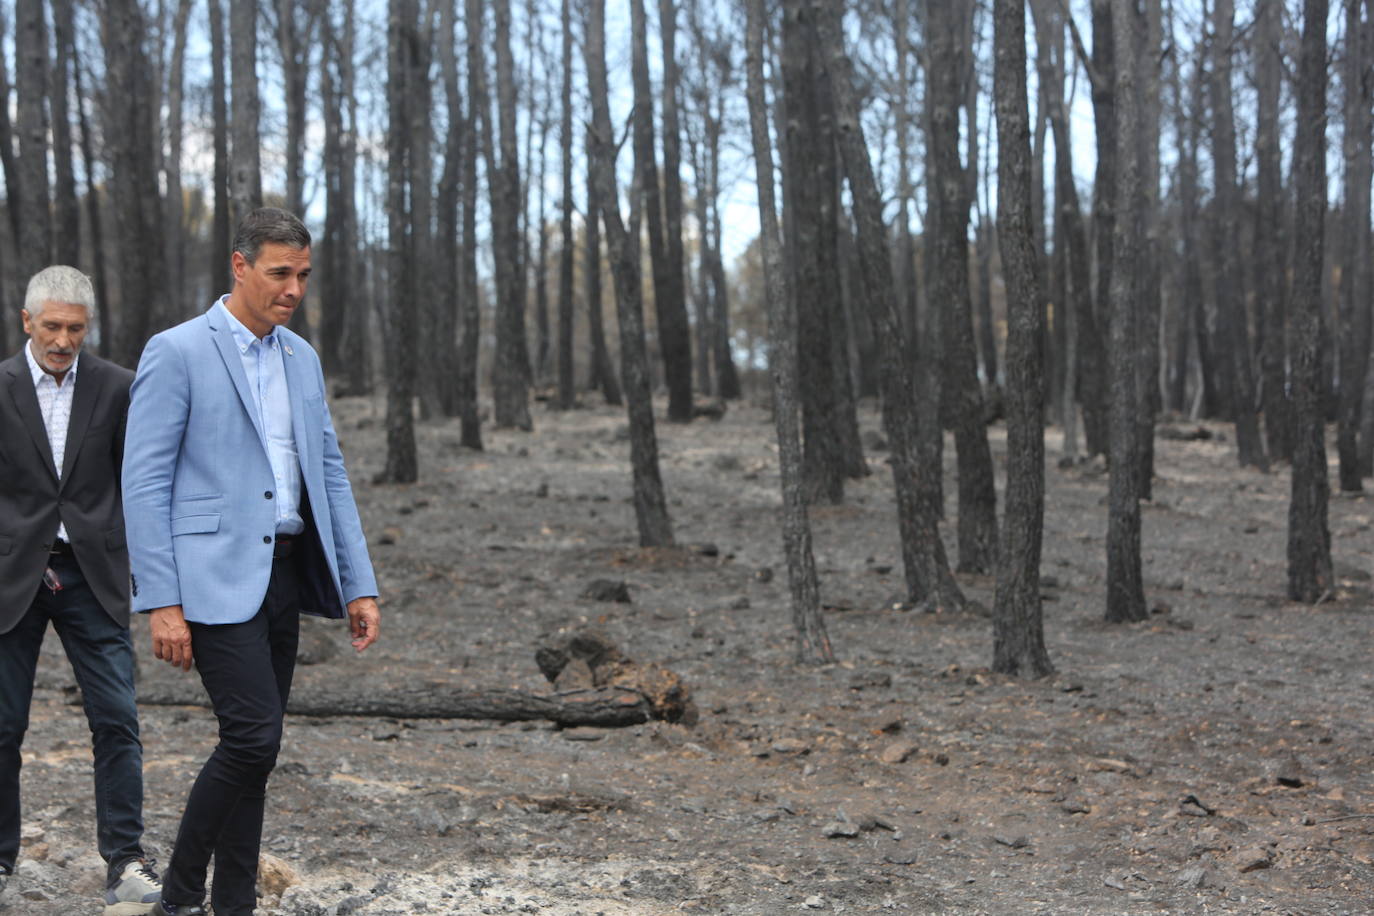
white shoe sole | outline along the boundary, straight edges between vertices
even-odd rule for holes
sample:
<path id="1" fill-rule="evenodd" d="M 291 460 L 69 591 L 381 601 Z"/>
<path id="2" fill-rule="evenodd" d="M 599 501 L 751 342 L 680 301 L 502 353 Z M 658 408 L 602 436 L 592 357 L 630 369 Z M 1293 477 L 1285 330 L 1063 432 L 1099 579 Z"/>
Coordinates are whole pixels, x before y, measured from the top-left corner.
<path id="1" fill-rule="evenodd" d="M 152 912 L 156 903 L 126 902 L 105 905 L 102 916 L 143 916 Z"/>

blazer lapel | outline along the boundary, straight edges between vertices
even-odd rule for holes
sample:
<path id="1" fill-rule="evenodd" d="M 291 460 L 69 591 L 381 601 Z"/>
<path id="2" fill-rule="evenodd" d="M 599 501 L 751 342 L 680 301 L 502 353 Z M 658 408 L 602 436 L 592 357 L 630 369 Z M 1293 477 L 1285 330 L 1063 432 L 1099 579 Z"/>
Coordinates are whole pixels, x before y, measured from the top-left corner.
<path id="1" fill-rule="evenodd" d="M 92 360 L 87 359 L 84 365 L 79 365 L 76 375 L 71 377 L 71 382 L 77 385 L 73 393 L 72 409 L 68 427 L 63 466 L 59 482 L 64 487 L 67 482 L 89 425 L 99 391 L 99 371 Z"/>
<path id="2" fill-rule="evenodd" d="M 249 388 L 240 353 L 234 341 L 232 333 L 221 317 L 216 315 L 213 307 L 207 315 L 212 337 L 245 410 L 258 435 L 265 451 L 267 447 L 265 432 L 262 426 L 257 406 Z"/>
<path id="3" fill-rule="evenodd" d="M 44 421 L 26 361 L 21 353 L 17 359 L 13 359 L 7 362 L 8 386 L 16 408 L 48 471 L 56 481 L 57 475 Z"/>
<path id="4" fill-rule="evenodd" d="M 279 341 L 291 407 L 292 426 L 298 461 L 303 473 L 309 466 L 309 438 L 306 432 L 304 397 L 304 380 L 302 376 L 302 366 L 291 345 L 279 333 Z"/>

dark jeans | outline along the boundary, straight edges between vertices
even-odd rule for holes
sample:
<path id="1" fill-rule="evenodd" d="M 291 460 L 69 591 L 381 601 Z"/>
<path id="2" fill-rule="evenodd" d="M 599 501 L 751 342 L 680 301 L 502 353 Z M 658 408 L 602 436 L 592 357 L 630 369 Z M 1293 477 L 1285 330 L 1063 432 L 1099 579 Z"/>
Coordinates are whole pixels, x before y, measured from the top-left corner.
<path id="1" fill-rule="evenodd" d="M 255 617 L 243 623 L 218 625 L 190 624 L 194 660 L 219 722 L 219 743 L 203 767 L 190 792 L 164 881 L 163 900 L 173 904 L 200 904 L 204 899 L 208 865 L 213 856 L 215 868 L 211 902 L 216 916 L 252 916 L 256 898 L 256 878 L 268 778 L 275 764 L 282 737 L 284 712 L 294 670 L 299 633 L 299 583 L 293 559 L 275 559 L 267 594 Z"/>
<path id="2" fill-rule="evenodd" d="M 15 628 L 0 636 L 0 864 L 12 872 L 20 847 L 20 750 L 28 725 L 37 660 L 49 620 L 59 636 L 81 691 L 85 712 L 92 735 L 98 850 L 111 868 L 132 857 L 141 857 L 143 783 L 141 746 L 133 676 L 133 649 L 129 629 L 116 623 L 98 603 L 74 558 L 53 554 L 49 563 L 64 587 L 55 593 L 41 584 L 28 612 Z"/>

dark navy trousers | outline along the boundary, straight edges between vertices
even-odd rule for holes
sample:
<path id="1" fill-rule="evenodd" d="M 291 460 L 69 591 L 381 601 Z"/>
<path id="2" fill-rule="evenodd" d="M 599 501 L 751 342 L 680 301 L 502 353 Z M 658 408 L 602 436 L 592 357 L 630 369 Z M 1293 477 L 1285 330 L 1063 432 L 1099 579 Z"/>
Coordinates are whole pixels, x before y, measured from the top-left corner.
<path id="1" fill-rule="evenodd" d="M 19 855 L 21 814 L 20 795 L 21 746 L 28 726 L 36 667 L 47 626 L 50 622 L 61 641 L 81 691 L 84 709 L 92 736 L 98 851 L 112 868 L 131 858 L 141 856 L 143 786 L 142 755 L 133 676 L 134 656 L 129 629 L 116 623 L 101 607 L 73 557 L 54 554 L 49 564 L 63 586 L 56 592 L 41 584 L 25 616 L 8 632 L 0 635 L 0 865 L 12 871 Z"/>
<path id="2" fill-rule="evenodd" d="M 213 625 L 190 623 L 194 660 L 219 722 L 219 743 L 205 763 L 190 791 L 164 881 L 163 899 L 170 904 L 200 904 L 204 900 L 209 862 L 214 861 L 211 901 L 216 916 L 252 916 L 256 899 L 256 880 L 268 778 L 275 765 L 282 738 L 284 714 L 292 680 L 299 637 L 300 589 L 295 558 L 275 559 L 267 594 L 256 615 L 244 623 Z"/>

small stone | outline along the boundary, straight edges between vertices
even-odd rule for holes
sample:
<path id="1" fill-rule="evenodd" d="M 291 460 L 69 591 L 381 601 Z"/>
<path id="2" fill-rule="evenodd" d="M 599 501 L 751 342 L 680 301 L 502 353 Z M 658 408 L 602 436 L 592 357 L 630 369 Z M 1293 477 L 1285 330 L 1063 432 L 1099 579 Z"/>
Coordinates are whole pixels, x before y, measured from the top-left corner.
<path id="1" fill-rule="evenodd" d="M 823 897 L 817 895 L 813 895 L 806 898 L 805 902 L 805 906 L 812 909 L 821 909 L 825 907 L 826 903 Z"/>
<path id="2" fill-rule="evenodd" d="M 1271 851 L 1265 847 L 1247 847 L 1238 851 L 1233 855 L 1232 860 L 1236 865 L 1240 873 L 1247 873 L 1268 868 L 1272 865 L 1273 860 Z"/>
<path id="3" fill-rule="evenodd" d="M 896 832 L 895 822 L 885 815 L 873 813 L 863 813 L 856 819 L 861 831 L 867 832 L 881 829 Z"/>
<path id="4" fill-rule="evenodd" d="M 770 750 L 774 753 L 781 755 L 797 756 L 806 754 L 810 752 L 810 747 L 804 740 L 793 738 L 785 738 L 771 743 Z"/>
<path id="5" fill-rule="evenodd" d="M 1130 764 L 1121 760 L 1110 758 L 1100 758 L 1092 761 L 1090 765 L 1091 770 L 1102 772 L 1109 772 L 1124 773 L 1128 772 L 1131 768 Z"/>
<path id="6" fill-rule="evenodd" d="M 918 859 L 916 852 L 911 849 L 902 849 L 890 852 L 884 855 L 884 861 L 890 864 L 904 866 L 915 865 Z"/>
<path id="7" fill-rule="evenodd" d="M 907 740 L 901 740 L 888 745 L 880 754 L 880 760 L 884 763 L 895 765 L 903 763 L 912 757 L 918 750 L 917 742 Z"/>
<path id="8" fill-rule="evenodd" d="M 1179 813 L 1184 815 L 1200 817 L 1212 816 L 1216 814 L 1216 810 L 1200 801 L 1196 796 L 1190 794 L 1180 802 Z"/>
<path id="9" fill-rule="evenodd" d="M 774 577 L 774 570 L 770 567 L 763 567 L 755 571 L 755 579 L 761 583 L 770 583 Z"/>
<path id="10" fill-rule="evenodd" d="M 1175 885 L 1187 889 L 1201 889 L 1209 884 L 1209 876 L 1207 870 L 1200 866 L 1184 869 L 1175 878 Z"/>
<path id="11" fill-rule="evenodd" d="M 885 672 L 869 672 L 852 676 L 849 682 L 849 688 L 853 690 L 862 690 L 872 688 L 886 688 L 892 686 L 892 678 L 890 674 Z"/>
<path id="12" fill-rule="evenodd" d="M 632 602 L 628 586 L 623 580 L 596 579 L 589 583 L 582 593 L 581 597 L 594 601 L 628 603 Z"/>
<path id="13" fill-rule="evenodd" d="M 259 856 L 258 877 L 258 888 L 262 895 L 279 897 L 288 888 L 300 883 L 300 877 L 288 863 L 270 854 L 264 853 Z"/>
<path id="14" fill-rule="evenodd" d="M 996 843 L 1014 849 L 1020 849 L 1028 847 L 1030 844 L 1029 838 L 1023 835 L 1019 835 L 1014 837 L 1010 837 L 999 835 L 992 837 Z"/>
<path id="15" fill-rule="evenodd" d="M 823 836 L 827 838 L 854 838 L 859 836 L 861 832 L 860 827 L 855 823 L 848 821 L 837 821 L 826 824 L 822 831 Z"/>
<path id="16" fill-rule="evenodd" d="M 579 658 L 572 658 L 559 672 L 554 681 L 555 691 L 562 692 L 590 689 L 595 686 L 594 673 L 586 660 Z"/>

